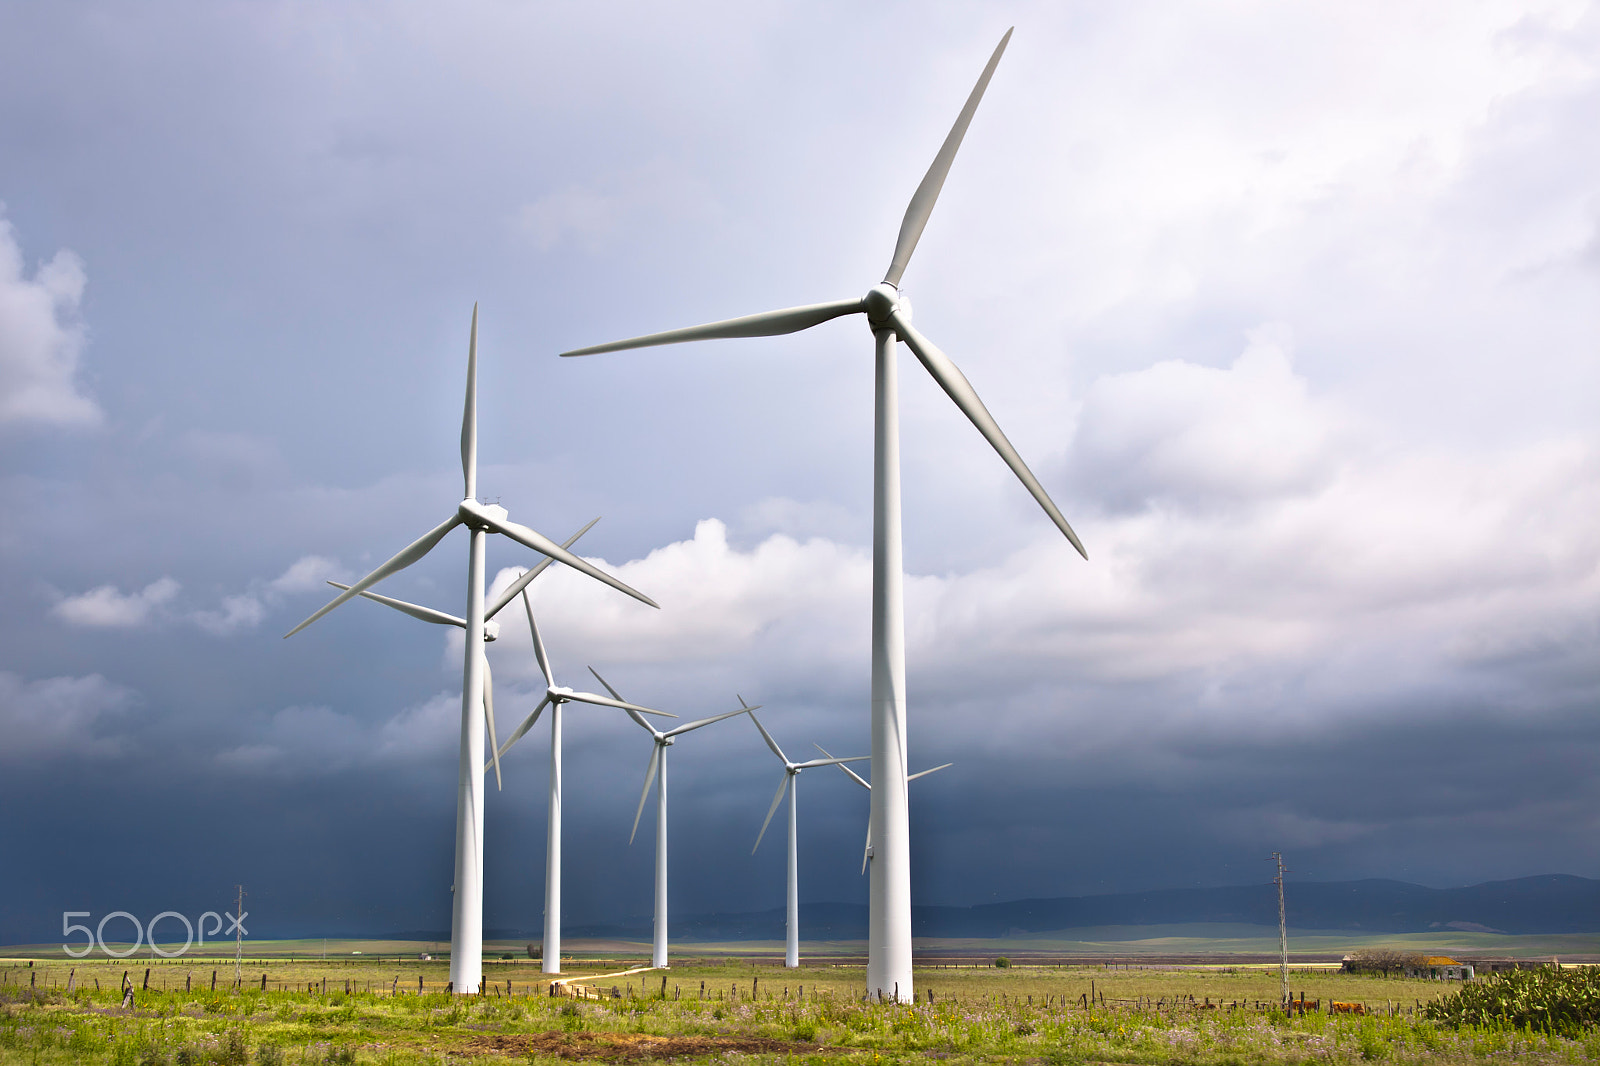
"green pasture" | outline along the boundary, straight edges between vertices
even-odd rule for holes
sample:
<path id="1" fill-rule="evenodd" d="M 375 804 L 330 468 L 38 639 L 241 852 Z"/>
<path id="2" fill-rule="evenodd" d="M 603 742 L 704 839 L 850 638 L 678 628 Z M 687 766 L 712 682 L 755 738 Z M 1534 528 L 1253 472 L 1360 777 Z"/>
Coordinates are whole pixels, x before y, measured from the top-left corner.
<path id="1" fill-rule="evenodd" d="M 603 998 L 551 997 L 547 978 L 527 956 L 485 961 L 488 995 L 446 996 L 447 962 L 418 960 L 416 949 L 385 951 L 371 942 L 322 959 L 319 940 L 315 958 L 302 957 L 308 944 L 247 956 L 235 987 L 232 958 L 110 959 L 0 959 L 0 1064 L 88 1063 L 121 1066 L 191 1066 L 198 1063 L 240 1064 L 518 1062 L 684 1060 L 871 1064 L 952 1059 L 964 1063 L 1358 1063 L 1574 1063 L 1600 1060 L 1600 1036 L 1575 1039 L 1496 1028 L 1449 1028 L 1421 1017 L 1420 1006 L 1458 987 L 1445 983 L 1341 974 L 1328 966 L 1295 965 L 1290 988 L 1310 1000 L 1363 1003 L 1370 1015 L 1285 1014 L 1279 1007 L 1276 967 L 1237 964 L 1183 965 L 1138 961 L 1069 966 L 1018 957 L 1007 969 L 969 960 L 918 967 L 916 1004 L 863 1003 L 864 968 L 856 961 L 824 961 L 787 971 L 765 957 L 685 957 L 668 971 L 644 971 L 589 981 Z M 641 964 L 631 952 L 575 959 L 568 973 L 612 974 Z M 134 987 L 134 1003 L 123 1006 L 123 973 Z"/>

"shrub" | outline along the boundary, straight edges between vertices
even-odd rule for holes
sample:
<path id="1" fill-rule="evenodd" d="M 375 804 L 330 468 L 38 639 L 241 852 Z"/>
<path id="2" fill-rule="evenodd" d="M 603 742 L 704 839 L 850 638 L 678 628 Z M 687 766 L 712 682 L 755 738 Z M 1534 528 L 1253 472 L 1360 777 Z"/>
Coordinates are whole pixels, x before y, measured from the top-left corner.
<path id="1" fill-rule="evenodd" d="M 243 1066 L 248 1062 L 249 1056 L 248 1044 L 243 1033 L 237 1029 L 232 1029 L 225 1034 L 218 1052 L 218 1061 L 229 1066 Z"/>
<path id="2" fill-rule="evenodd" d="M 1509 1024 L 1514 1027 L 1572 1037 L 1600 1023 L 1600 968 L 1561 969 L 1551 967 L 1494 974 L 1480 982 L 1473 983 L 1424 1007 L 1425 1016 L 1452 1026 Z"/>
<path id="3" fill-rule="evenodd" d="M 1008 968 L 1012 965 L 1009 957 L 1001 956 L 995 959 L 993 965 L 997 968 Z"/>

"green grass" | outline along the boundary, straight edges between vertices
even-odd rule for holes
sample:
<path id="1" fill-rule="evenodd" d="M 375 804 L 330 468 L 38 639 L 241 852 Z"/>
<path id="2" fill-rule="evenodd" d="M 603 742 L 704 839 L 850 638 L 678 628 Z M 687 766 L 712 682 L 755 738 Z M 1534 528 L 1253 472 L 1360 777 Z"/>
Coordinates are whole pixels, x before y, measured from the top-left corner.
<path id="1" fill-rule="evenodd" d="M 939 1058 L 965 1062 L 1265 1064 L 1336 1063 L 1576 1063 L 1600 1060 L 1600 1039 L 1593 1031 L 1570 1037 L 1520 1031 L 1501 1024 L 1449 1026 L 1428 1019 L 1421 1008 L 1456 986 L 1299 968 L 1291 987 L 1312 999 L 1365 1002 L 1373 1016 L 1285 1015 L 1276 1009 L 1277 973 L 1260 967 L 1130 968 L 1042 967 L 1014 958 L 1012 967 L 920 968 L 916 1006 L 864 1004 L 860 965 L 818 966 L 789 971 L 732 959 L 692 959 L 668 971 L 665 999 L 659 970 L 600 982 L 622 994 L 596 1002 L 550 998 L 545 979 L 527 959 L 485 966 L 501 995 L 454 997 L 443 994 L 445 964 L 347 957 L 327 961 L 251 961 L 242 990 L 226 988 L 231 966 L 180 959 L 151 966 L 151 989 L 143 989 L 144 966 L 115 962 L 0 965 L 0 1063 L 73 1063 L 160 1066 L 200 1063 L 302 1064 L 332 1062 L 387 1064 L 595 1059 L 696 1058 L 877 1064 Z M 124 1011 L 118 989 L 124 969 L 136 984 L 136 1007 Z M 635 960 L 593 959 L 588 973 L 627 968 Z M 212 968 L 223 970 L 216 993 L 208 988 Z M 417 975 L 432 992 L 415 995 Z M 73 968 L 74 990 L 63 988 Z"/>

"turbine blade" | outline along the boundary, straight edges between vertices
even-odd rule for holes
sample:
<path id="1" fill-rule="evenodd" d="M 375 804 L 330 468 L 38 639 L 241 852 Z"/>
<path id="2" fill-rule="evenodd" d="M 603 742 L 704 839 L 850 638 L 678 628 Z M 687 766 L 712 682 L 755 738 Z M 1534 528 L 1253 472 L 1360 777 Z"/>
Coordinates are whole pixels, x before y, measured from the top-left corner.
<path id="1" fill-rule="evenodd" d="M 675 728 L 665 733 L 665 737 L 674 737 L 734 716 L 747 713 L 753 709 L 757 709 L 761 706 L 756 704 L 756 708 L 743 707 L 737 710 L 697 720 Z"/>
<path id="2" fill-rule="evenodd" d="M 784 753 L 756 716 L 751 712 L 750 717 L 760 732 L 767 745 L 778 758 L 788 765 L 789 761 Z"/>
<path id="3" fill-rule="evenodd" d="M 795 307 L 657 333 L 560 353 L 564 358 L 702 340 L 760 337 L 795 333 L 843 315 L 865 311 L 861 299 L 850 299 Z"/>
<path id="4" fill-rule="evenodd" d="M 1008 440 L 962 372 L 945 354 L 922 335 L 899 312 L 892 312 L 889 318 L 897 333 L 937 382 L 982 434 L 1028 490 L 1077 551 L 1087 560 L 1087 553 L 1081 542 L 1059 510 Z"/>
<path id="5" fill-rule="evenodd" d="M 863 860 L 861 870 L 862 875 L 865 875 L 867 868 L 867 864 L 871 854 L 872 843 L 871 842 L 871 822 L 869 813 L 864 849 L 863 852 Z"/>
<path id="6" fill-rule="evenodd" d="M 912 781 L 917 779 L 939 771 L 953 765 L 953 763 L 947 763 L 907 776 L 907 782 Z"/>
<path id="7" fill-rule="evenodd" d="M 460 509 L 470 514 L 485 526 L 523 545 L 568 565 L 650 606 L 660 608 L 653 600 L 558 545 L 533 529 L 508 520 L 499 520 L 474 502 L 464 500 Z"/>
<path id="8" fill-rule="evenodd" d="M 551 701 L 548 694 L 508 738 L 502 746 L 496 752 L 497 757 L 503 757 L 511 746 L 531 729 L 536 724 L 544 709 Z"/>
<path id="9" fill-rule="evenodd" d="M 791 785 L 793 777 L 786 769 L 784 777 L 770 807 L 766 817 L 751 853 L 755 853 L 775 813 L 782 801 L 787 790 Z"/>
<path id="10" fill-rule="evenodd" d="M 675 714 L 654 709 L 586 692 L 573 691 L 562 694 L 565 699 L 601 706 L 608 706 L 641 714 L 647 714 L 676 719 L 680 717 Z"/>
<path id="11" fill-rule="evenodd" d="M 994 51 L 952 128 L 911 200 L 903 220 L 892 260 L 884 281 L 897 287 L 931 213 L 972 118 L 1013 32 L 1009 28 Z"/>
<path id="12" fill-rule="evenodd" d="M 461 438 L 461 450 L 464 481 L 464 499 L 472 499 L 476 497 L 477 455 L 476 395 L 477 354 L 476 350 L 478 306 L 475 301 L 472 315 L 469 344 L 467 384 Z"/>
<path id="13" fill-rule="evenodd" d="M 285 634 L 285 639 L 299 632 L 331 611 L 385 578 L 411 565 L 426 555 L 448 533 L 463 520 L 458 512 L 411 544 L 347 589 L 337 597 Z"/>
<path id="14" fill-rule="evenodd" d="M 487 657 L 485 654 L 481 659 L 484 683 L 484 710 L 496 780 L 498 791 L 503 789 L 493 704 L 493 688 L 492 675 Z"/>
<path id="15" fill-rule="evenodd" d="M 840 770 L 863 787 L 870 791 L 872 785 L 854 771 L 843 763 L 847 760 L 840 759 L 837 763 Z M 820 744 L 814 744 L 823 754 L 833 758 Z"/>
<path id="16" fill-rule="evenodd" d="M 871 756 L 862 756 L 858 757 L 832 758 L 812 760 L 794 765 L 795 769 L 805 769 L 829 765 L 841 765 L 848 762 L 869 761 Z"/>
<path id="17" fill-rule="evenodd" d="M 536 658 L 548 687 L 553 687 L 555 683 L 545 647 L 536 624 L 529 597 L 524 593 L 522 597 L 531 634 Z"/>
<path id="18" fill-rule="evenodd" d="M 591 673 L 602 685 L 613 698 L 622 703 L 622 698 L 615 688 L 608 683 L 598 672 L 594 667 L 590 666 L 588 668 Z"/>
<path id="19" fill-rule="evenodd" d="M 429 623 L 450 625 L 465 628 L 467 624 L 465 620 L 443 612 L 367 591 L 358 594 L 363 597 L 388 606 L 401 612 Z M 348 590 L 351 586 L 346 584 L 330 580 L 326 584 L 341 590 Z"/>
<path id="20" fill-rule="evenodd" d="M 550 565 L 553 560 L 546 558 L 514 580 L 510 586 L 485 610 L 486 619 L 492 618 L 507 605 Z M 601 519 L 598 516 L 561 544 L 562 548 L 569 548 Z"/>
<path id="21" fill-rule="evenodd" d="M 658 742 L 653 744 L 652 751 L 646 773 L 634 824 L 629 840 L 630 846 L 636 835 L 639 822 L 648 797 L 649 790 L 656 776 L 659 758 L 662 750 L 662 745 Z"/>

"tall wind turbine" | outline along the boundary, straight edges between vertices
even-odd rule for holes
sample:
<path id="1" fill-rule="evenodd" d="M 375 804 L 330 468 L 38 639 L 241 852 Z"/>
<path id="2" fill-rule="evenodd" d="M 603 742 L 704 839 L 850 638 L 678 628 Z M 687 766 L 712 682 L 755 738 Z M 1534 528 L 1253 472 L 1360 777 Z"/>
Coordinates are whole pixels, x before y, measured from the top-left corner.
<path id="1" fill-rule="evenodd" d="M 655 862 L 655 893 L 653 930 L 652 967 L 663 968 L 668 966 L 667 811 L 667 767 L 666 750 L 675 743 L 677 737 L 716 722 L 757 709 L 745 704 L 741 697 L 741 709 L 693 721 L 665 732 L 658 730 L 633 709 L 624 708 L 633 720 L 652 735 L 654 744 L 647 768 L 635 821 L 630 837 L 630 845 L 637 834 L 639 822 L 653 782 L 657 785 L 657 831 Z M 621 700 L 615 689 L 590 666 L 591 671 L 613 697 Z"/>
<path id="2" fill-rule="evenodd" d="M 751 710 L 750 716 L 770 749 L 784 765 L 785 775 L 774 798 L 752 851 L 754 855 L 786 791 L 789 797 L 788 828 L 785 967 L 793 968 L 799 967 L 799 922 L 797 832 L 797 776 L 805 769 L 828 765 L 841 765 L 849 762 L 866 761 L 870 756 L 816 759 L 799 763 L 791 762 Z"/>
<path id="3" fill-rule="evenodd" d="M 482 919 L 484 730 L 485 554 L 487 535 L 495 532 L 601 581 L 655 608 L 652 600 L 530 528 L 511 521 L 505 508 L 483 504 L 476 499 L 477 471 L 476 377 L 477 373 L 477 307 L 475 303 L 470 331 L 466 393 L 461 440 L 464 495 L 451 515 L 285 634 L 286 639 L 387 577 L 423 559 L 453 528 L 464 524 L 469 530 L 463 681 L 450 972 L 451 988 L 460 995 L 478 992 L 482 978 Z"/>
<path id="4" fill-rule="evenodd" d="M 759 337 L 794 333 L 844 315 L 864 313 L 876 343 L 875 402 L 871 759 L 873 778 L 889 787 L 873 790 L 871 816 L 875 841 L 870 888 L 868 995 L 909 999 L 913 997 L 909 837 L 906 789 L 906 703 L 896 342 L 901 340 L 998 453 L 1080 555 L 1088 555 L 1071 527 L 1006 437 L 961 371 L 945 354 L 911 325 L 911 307 L 898 286 L 930 215 L 960 144 L 1012 32 L 1006 31 L 907 208 L 887 274 L 861 298 L 796 307 L 665 332 L 561 353 L 574 356 L 707 339 Z"/>
<path id="5" fill-rule="evenodd" d="M 544 927 L 542 946 L 542 971 L 549 974 L 560 973 L 561 934 L 562 801 L 563 706 L 569 702 L 615 707 L 637 714 L 651 714 L 674 718 L 678 716 L 615 699 L 558 686 L 524 586 L 522 597 L 537 662 L 546 682 L 546 694 L 537 706 L 507 739 L 495 755 L 496 765 L 514 743 L 534 726 L 547 705 L 551 712 L 551 734 Z"/>

